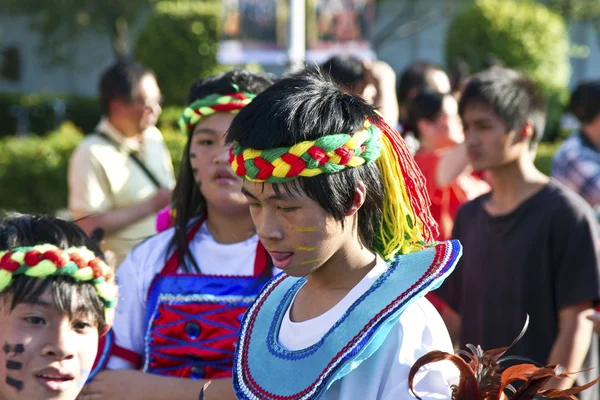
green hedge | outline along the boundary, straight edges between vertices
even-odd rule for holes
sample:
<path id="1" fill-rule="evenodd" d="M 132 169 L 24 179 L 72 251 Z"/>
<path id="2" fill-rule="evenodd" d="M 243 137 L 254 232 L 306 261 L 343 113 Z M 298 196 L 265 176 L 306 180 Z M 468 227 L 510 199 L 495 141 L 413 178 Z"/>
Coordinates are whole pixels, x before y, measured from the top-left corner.
<path id="1" fill-rule="evenodd" d="M 545 140 L 554 140 L 558 134 L 558 125 L 568 94 L 567 88 L 570 74 L 568 32 L 563 18 L 543 5 L 529 1 L 483 0 L 475 0 L 472 4 L 459 11 L 449 26 L 446 41 L 446 58 L 449 66 L 459 59 L 465 60 L 474 72 L 482 70 L 486 57 L 492 55 L 500 59 L 509 67 L 522 71 L 536 81 L 543 90 L 548 102 L 548 121 Z"/>
<path id="2" fill-rule="evenodd" d="M 21 139 L 9 137 L 0 140 L 0 197 L 0 210 L 15 211 L 30 213 L 53 214 L 58 210 L 66 208 L 68 191 L 67 184 L 67 172 L 69 156 L 84 136 L 81 130 L 72 123 L 68 122 L 63 124 L 60 128 L 44 137 L 34 135 Z M 177 131 L 171 130 L 163 130 L 165 141 L 173 159 L 174 166 L 178 169 L 185 142 L 185 137 Z"/>
<path id="3" fill-rule="evenodd" d="M 63 101 L 65 106 L 66 118 L 71 121 L 85 132 L 91 132 L 99 120 L 101 114 L 99 104 L 95 99 L 86 97 L 69 95 L 56 95 L 43 93 L 26 95 L 13 93 L 0 93 L 0 137 L 15 134 L 17 130 L 17 119 L 15 115 L 16 107 L 20 107 L 27 110 L 29 114 L 29 133 L 43 135 L 57 128 L 54 107 L 54 103 L 57 99 Z"/>
<path id="4" fill-rule="evenodd" d="M 217 68 L 216 56 L 218 39 L 217 27 L 220 14 L 220 4 L 217 0 L 199 2 L 161 1 L 155 7 L 153 13 L 136 40 L 135 55 L 137 59 L 152 68 L 163 91 L 166 104 L 186 104 L 189 85 L 199 78 L 213 74 Z"/>

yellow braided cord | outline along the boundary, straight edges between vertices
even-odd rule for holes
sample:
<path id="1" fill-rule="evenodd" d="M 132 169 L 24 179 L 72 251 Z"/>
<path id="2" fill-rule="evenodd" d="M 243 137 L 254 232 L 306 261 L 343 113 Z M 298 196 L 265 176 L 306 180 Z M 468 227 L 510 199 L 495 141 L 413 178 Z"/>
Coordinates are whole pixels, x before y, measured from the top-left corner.
<path id="1" fill-rule="evenodd" d="M 63 249 L 47 243 L 30 247 L 20 247 L 0 252 L 0 292 L 6 290 L 12 282 L 14 276 L 23 275 L 39 279 L 43 279 L 53 276 L 68 276 L 79 282 L 89 282 L 93 284 L 98 295 L 105 305 L 105 315 L 107 324 L 111 326 L 118 297 L 118 289 L 111 269 L 90 250 L 84 247 L 74 247 Z"/>
<path id="2" fill-rule="evenodd" d="M 406 254 L 422 249 L 425 245 L 420 226 L 420 220 L 416 216 L 410 205 L 410 201 L 398 159 L 387 136 L 382 134 L 383 149 L 376 163 L 381 172 L 385 194 L 383 208 L 383 219 L 375 241 L 375 248 L 383 259 L 388 260 L 394 257 L 397 253 Z"/>

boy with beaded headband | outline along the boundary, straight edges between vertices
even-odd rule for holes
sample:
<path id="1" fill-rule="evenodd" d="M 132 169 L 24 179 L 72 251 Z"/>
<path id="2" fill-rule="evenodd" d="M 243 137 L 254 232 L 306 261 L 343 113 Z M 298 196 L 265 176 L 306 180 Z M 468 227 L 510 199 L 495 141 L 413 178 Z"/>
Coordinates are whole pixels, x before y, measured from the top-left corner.
<path id="1" fill-rule="evenodd" d="M 235 117 L 227 137 L 233 144 L 230 160 L 233 170 L 245 179 L 243 190 L 250 203 L 250 210 L 259 238 L 273 259 L 274 265 L 285 271 L 267 285 L 244 317 L 234 365 L 234 390 L 240 399 L 401 399 L 410 397 L 407 381 L 410 368 L 416 359 L 431 350 L 453 349 L 440 317 L 423 296 L 438 286 L 452 270 L 462 251 L 457 241 L 431 243 L 436 228 L 430 214 L 423 181 L 404 143 L 373 109 L 357 97 L 345 94 L 317 73 L 303 72 L 280 81 L 259 95 Z M 446 380 L 456 374 L 452 367 L 444 365 L 423 371 L 417 378 L 416 391 L 423 399 L 451 398 Z"/>
<path id="2" fill-rule="evenodd" d="M 25 399 L 40 400 L 49 398 L 71 400 L 76 398 L 92 370 L 97 350 L 99 337 L 107 331 L 112 323 L 117 297 L 117 290 L 111 270 L 102 259 L 102 254 L 97 245 L 76 225 L 50 217 L 39 217 L 14 214 L 0 220 L 0 342 L 3 350 L 0 354 L 0 400 Z"/>

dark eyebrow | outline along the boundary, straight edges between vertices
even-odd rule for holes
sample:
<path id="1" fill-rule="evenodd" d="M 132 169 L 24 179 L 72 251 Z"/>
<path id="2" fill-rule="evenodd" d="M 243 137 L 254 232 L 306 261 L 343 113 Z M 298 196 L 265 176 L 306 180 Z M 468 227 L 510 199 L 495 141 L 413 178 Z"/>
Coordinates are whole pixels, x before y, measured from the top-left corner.
<path id="1" fill-rule="evenodd" d="M 19 303 L 21 304 L 35 306 L 41 306 L 47 308 L 55 307 L 55 305 L 51 303 L 41 300 L 37 300 L 23 301 Z"/>
<path id="2" fill-rule="evenodd" d="M 252 194 L 246 189 L 243 186 L 241 190 L 242 191 L 242 195 L 243 194 L 247 197 L 249 197 L 253 199 L 258 200 L 258 198 Z"/>
<path id="3" fill-rule="evenodd" d="M 212 129 L 208 128 L 203 128 L 201 127 L 196 130 L 193 131 L 193 135 L 200 134 L 206 134 L 219 135 L 220 133 Z"/>
<path id="4" fill-rule="evenodd" d="M 296 197 L 290 194 L 285 194 L 280 192 L 272 195 L 267 198 L 266 200 L 283 200 L 281 201 L 292 200 Z M 253 199 L 258 201 L 259 200 L 256 196 L 252 194 L 246 189 L 242 187 L 242 193 L 246 196 Z"/>
<path id="5" fill-rule="evenodd" d="M 489 123 L 492 121 L 492 118 L 486 117 L 483 117 L 476 119 L 470 122 L 474 124 Z"/>

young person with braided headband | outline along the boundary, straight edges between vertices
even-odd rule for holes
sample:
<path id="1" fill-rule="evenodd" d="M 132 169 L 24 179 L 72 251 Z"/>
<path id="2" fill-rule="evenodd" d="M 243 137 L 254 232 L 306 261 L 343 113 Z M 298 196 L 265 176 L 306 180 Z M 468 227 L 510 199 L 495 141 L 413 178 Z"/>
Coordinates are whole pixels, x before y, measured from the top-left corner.
<path id="1" fill-rule="evenodd" d="M 439 315 L 424 296 L 439 285 L 452 270 L 461 253 L 460 243 L 453 241 L 432 243 L 436 228 L 430 213 L 424 180 L 399 134 L 389 127 L 375 110 L 359 98 L 342 92 L 317 72 L 303 72 L 281 80 L 265 91 L 235 117 L 226 138 L 233 144 L 230 162 L 235 173 L 244 178 L 243 191 L 250 204 L 250 210 L 259 238 L 273 259 L 274 265 L 285 272 L 269 282 L 245 315 L 236 352 L 234 371 L 234 389 L 239 399 L 344 399 L 410 399 L 407 381 L 409 371 L 415 360 L 432 349 L 453 352 L 450 338 Z M 416 392 L 424 399 L 450 399 L 447 380 L 456 372 L 450 365 L 424 371 L 417 377 Z"/>
<path id="2" fill-rule="evenodd" d="M 188 138 L 175 192 L 174 226 L 143 242 L 130 253 L 118 270 L 117 275 L 123 294 L 117 313 L 114 328 L 115 343 L 107 367 L 115 371 L 103 371 L 84 390 L 84 399 L 179 399 L 197 399 L 207 380 L 214 380 L 207 398 L 227 399 L 226 394 L 233 398 L 231 378 L 235 343 L 238 336 L 241 317 L 267 280 L 271 278 L 273 269 L 269 256 L 259 242 L 249 213 L 247 199 L 241 194 L 242 180 L 234 175 L 228 162 L 229 148 L 225 143 L 225 134 L 235 114 L 272 83 L 268 78 L 241 69 L 201 80 L 194 84 L 189 95 L 189 105 L 183 112 L 179 123 Z"/>
<path id="3" fill-rule="evenodd" d="M 22 399 L 33 400 L 59 399 L 64 400 L 75 400 L 92 370 L 100 336 L 111 326 L 118 295 L 111 268 L 106 265 L 99 247 L 77 225 L 55 218 L 13 214 L 0 219 L 0 346 L 0 400 Z"/>

